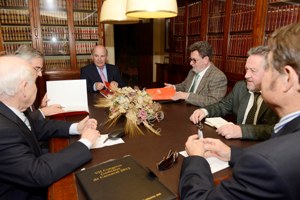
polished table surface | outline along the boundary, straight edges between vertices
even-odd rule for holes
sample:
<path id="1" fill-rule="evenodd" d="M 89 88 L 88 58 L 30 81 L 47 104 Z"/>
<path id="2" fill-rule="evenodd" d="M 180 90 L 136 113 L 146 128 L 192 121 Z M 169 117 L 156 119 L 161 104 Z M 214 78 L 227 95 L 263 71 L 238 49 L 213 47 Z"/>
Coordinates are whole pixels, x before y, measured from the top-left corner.
<path id="1" fill-rule="evenodd" d="M 110 159 L 116 159 L 128 155 L 133 156 L 138 162 L 152 170 L 158 177 L 161 182 L 174 192 L 178 194 L 178 187 L 181 165 L 184 157 L 180 155 L 177 163 L 170 169 L 163 171 L 158 171 L 156 164 L 168 153 L 170 149 L 180 151 L 184 150 L 185 143 L 189 135 L 198 133 L 195 125 L 189 121 L 189 117 L 197 107 L 185 103 L 181 100 L 180 102 L 161 103 L 165 116 L 161 122 L 155 122 L 154 126 L 161 129 L 161 136 L 157 136 L 143 129 L 144 135 L 135 136 L 130 138 L 126 135 L 123 139 L 125 143 L 91 150 L 93 159 L 82 167 L 87 168 Z M 73 173 L 58 181 L 49 187 L 48 195 L 48 199 L 60 200 L 65 199 L 72 200 L 77 199 L 82 200 L 86 199 L 85 195 L 82 190 Z M 108 108 L 98 108 L 94 106 L 97 100 L 101 98 L 100 94 L 88 94 L 90 117 L 97 119 L 99 124 L 107 120 L 108 112 Z M 227 140 L 217 135 L 214 128 L 205 125 L 203 132 L 204 137 L 208 137 L 217 138 L 223 141 L 228 145 L 243 147 L 255 144 L 255 141 L 235 140 Z M 55 152 L 66 146 L 70 143 L 79 139 L 73 136 L 71 139 L 53 139 L 50 144 L 51 151 Z M 214 174 L 214 179 L 216 184 L 225 179 L 231 176 L 231 169 L 227 168 Z M 65 119 L 71 121 L 76 121 L 80 120 L 85 116 L 70 116 Z M 114 128 L 101 127 L 100 133 L 105 134 Z M 119 127 L 125 123 L 122 118 L 116 126 Z"/>

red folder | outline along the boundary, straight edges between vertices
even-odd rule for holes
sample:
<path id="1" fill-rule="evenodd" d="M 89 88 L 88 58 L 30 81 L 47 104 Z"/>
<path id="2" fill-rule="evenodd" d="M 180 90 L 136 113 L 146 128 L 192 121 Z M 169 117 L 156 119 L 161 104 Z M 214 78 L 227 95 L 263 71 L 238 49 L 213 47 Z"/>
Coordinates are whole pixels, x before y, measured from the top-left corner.
<path id="1" fill-rule="evenodd" d="M 165 88 L 156 88 L 146 89 L 146 92 L 151 96 L 153 100 L 171 100 L 175 93 L 176 92 L 174 88 L 172 87 L 167 87 L 169 88 L 163 87 Z"/>

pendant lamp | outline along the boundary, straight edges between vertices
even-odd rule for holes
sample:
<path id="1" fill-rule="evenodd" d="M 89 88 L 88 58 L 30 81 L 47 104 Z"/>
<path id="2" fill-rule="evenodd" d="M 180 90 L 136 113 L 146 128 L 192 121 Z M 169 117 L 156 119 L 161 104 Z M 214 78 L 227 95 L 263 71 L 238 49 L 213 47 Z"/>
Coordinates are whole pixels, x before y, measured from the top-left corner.
<path id="1" fill-rule="evenodd" d="M 125 11 L 126 13 L 126 8 L 127 0 L 104 0 L 104 1 L 101 8 L 100 17 L 100 21 L 101 23 L 112 24 L 129 24 L 138 23 L 139 21 L 139 19 L 126 16 Z"/>
<path id="2" fill-rule="evenodd" d="M 177 5 L 177 1 L 175 0 L 127 0 L 127 5 L 126 14 L 128 17 L 145 18 L 165 18 L 176 17 L 177 15 L 178 10 Z"/>

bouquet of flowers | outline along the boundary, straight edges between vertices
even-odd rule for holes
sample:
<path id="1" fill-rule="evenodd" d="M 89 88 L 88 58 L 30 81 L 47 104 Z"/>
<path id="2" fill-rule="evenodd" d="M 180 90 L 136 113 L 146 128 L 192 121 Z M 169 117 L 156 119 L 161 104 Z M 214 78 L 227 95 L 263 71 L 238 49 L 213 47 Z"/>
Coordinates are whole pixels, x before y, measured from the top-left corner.
<path id="1" fill-rule="evenodd" d="M 164 118 L 164 114 L 161 109 L 161 105 L 158 103 L 153 101 L 151 96 L 144 90 L 134 89 L 130 87 L 124 87 L 122 88 L 111 88 L 113 93 L 107 96 L 107 98 L 100 98 L 96 105 L 98 107 L 108 107 L 110 111 L 108 122 L 111 126 L 116 123 L 119 118 L 123 115 L 126 117 L 125 132 L 131 136 L 138 134 L 143 134 L 142 130 L 138 126 L 142 124 L 147 128 L 147 130 L 157 135 L 160 135 L 160 130 L 152 128 L 155 121 L 160 121 Z"/>

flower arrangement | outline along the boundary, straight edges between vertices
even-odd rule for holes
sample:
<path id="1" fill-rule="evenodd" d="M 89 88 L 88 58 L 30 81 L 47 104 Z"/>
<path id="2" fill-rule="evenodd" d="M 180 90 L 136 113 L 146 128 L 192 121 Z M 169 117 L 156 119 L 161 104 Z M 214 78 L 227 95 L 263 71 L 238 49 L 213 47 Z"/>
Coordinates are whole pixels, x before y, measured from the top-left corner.
<path id="1" fill-rule="evenodd" d="M 157 135 L 160 135 L 160 130 L 152 128 L 155 121 L 160 121 L 164 118 L 164 114 L 161 109 L 161 105 L 158 103 L 153 101 L 151 96 L 144 90 L 134 89 L 130 87 L 124 87 L 122 88 L 110 88 L 113 93 L 108 95 L 107 98 L 100 98 L 96 105 L 98 107 L 108 107 L 110 111 L 108 122 L 111 126 L 116 123 L 119 118 L 123 115 L 126 116 L 125 133 L 131 136 L 138 134 L 143 134 L 142 130 L 138 126 L 142 124 L 147 128 L 147 130 Z"/>

